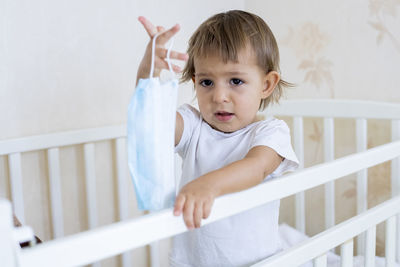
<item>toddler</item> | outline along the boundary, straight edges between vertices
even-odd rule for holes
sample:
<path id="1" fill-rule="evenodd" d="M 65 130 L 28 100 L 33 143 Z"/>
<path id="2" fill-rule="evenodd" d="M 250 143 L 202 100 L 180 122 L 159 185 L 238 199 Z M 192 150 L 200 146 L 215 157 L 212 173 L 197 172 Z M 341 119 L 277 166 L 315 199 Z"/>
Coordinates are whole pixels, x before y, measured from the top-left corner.
<path id="1" fill-rule="evenodd" d="M 274 37 L 268 26 L 260 17 L 247 12 L 235 10 L 214 15 L 199 26 L 189 41 L 188 54 L 171 51 L 170 58 L 187 61 L 182 73 L 182 82 L 193 80 L 199 110 L 186 104 L 179 108 L 176 115 L 175 150 L 182 158 L 182 176 L 174 207 L 174 216 L 182 216 L 189 231 L 174 237 L 170 261 L 171 266 L 247 266 L 272 255 L 281 249 L 278 230 L 279 200 L 261 206 L 201 227 L 201 221 L 210 215 L 215 197 L 247 189 L 274 177 L 280 176 L 284 172 L 294 170 L 298 165 L 298 161 L 292 148 L 289 129 L 283 121 L 273 118 L 257 121 L 257 112 L 267 107 L 270 103 L 278 102 L 287 83 L 280 78 L 279 67 L 279 51 Z M 179 24 L 166 31 L 162 26 L 154 27 L 145 17 L 138 17 L 151 38 L 160 33 L 156 40 L 155 57 L 155 77 L 164 69 L 169 69 L 165 59 L 167 51 L 163 46 L 179 29 Z M 151 41 L 138 70 L 138 79 L 148 77 L 151 60 Z M 174 71 L 181 71 L 178 66 L 173 65 Z"/>

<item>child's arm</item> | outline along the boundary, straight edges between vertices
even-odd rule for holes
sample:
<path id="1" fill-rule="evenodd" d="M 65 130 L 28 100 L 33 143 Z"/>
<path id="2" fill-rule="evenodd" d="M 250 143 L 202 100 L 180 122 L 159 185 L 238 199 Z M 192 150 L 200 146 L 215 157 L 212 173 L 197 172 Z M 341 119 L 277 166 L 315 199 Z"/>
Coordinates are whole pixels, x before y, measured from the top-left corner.
<path id="1" fill-rule="evenodd" d="M 145 29 L 149 36 L 150 40 L 146 48 L 145 53 L 141 62 L 138 69 L 136 83 L 137 84 L 140 78 L 141 79 L 149 78 L 151 65 L 152 45 L 152 41 L 154 37 L 157 33 L 163 32 L 157 37 L 156 42 L 155 48 L 154 71 L 154 77 L 159 77 L 162 69 L 169 69 L 167 61 L 165 59 L 167 54 L 167 50 L 164 45 L 178 32 L 180 28 L 178 24 L 177 24 L 168 30 L 165 30 L 164 27 L 160 26 L 155 27 L 149 20 L 144 17 L 140 16 L 138 19 Z M 180 114 L 177 112 L 176 119 L 175 144 L 176 146 L 179 142 L 183 132 L 183 120 Z M 171 51 L 170 56 L 171 59 L 186 61 L 188 58 L 188 54 L 174 51 Z M 182 70 L 179 66 L 172 64 L 172 67 L 175 72 L 179 72 Z"/>
<path id="2" fill-rule="evenodd" d="M 219 196 L 226 194 L 244 190 L 259 184 L 263 181 L 265 177 L 274 171 L 284 159 L 272 149 L 265 146 L 256 146 L 250 150 L 244 159 L 232 163 L 224 167 L 206 174 L 185 185 L 181 190 L 176 199 L 174 209 L 174 215 L 178 216 L 182 214 L 186 225 L 190 229 L 196 228 L 200 227 L 201 219 L 205 219 L 209 216 L 214 199 Z"/>

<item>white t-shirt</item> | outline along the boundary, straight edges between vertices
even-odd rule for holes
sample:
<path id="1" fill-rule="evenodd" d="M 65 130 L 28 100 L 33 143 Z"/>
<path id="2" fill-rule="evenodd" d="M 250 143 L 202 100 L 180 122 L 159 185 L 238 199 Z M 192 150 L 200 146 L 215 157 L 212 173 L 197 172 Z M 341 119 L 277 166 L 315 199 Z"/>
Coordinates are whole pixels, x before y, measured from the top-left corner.
<path id="1" fill-rule="evenodd" d="M 247 266 L 265 258 L 275 253 L 281 249 L 278 231 L 279 200 L 258 207 L 209 224 L 197 229 L 175 236 L 173 240 L 173 247 L 170 256 L 171 266 L 197 266 L 201 267 L 232 266 Z M 292 171 L 298 167 L 298 160 L 291 146 L 290 131 L 285 122 L 271 117 L 251 124 L 237 131 L 230 133 L 225 133 L 215 130 L 203 120 L 199 112 L 189 105 L 183 105 L 178 110 L 184 120 L 184 128 L 180 143 L 174 148 L 182 158 L 182 176 L 180 184 L 180 189 L 189 182 L 208 172 L 221 168 L 233 162 L 243 159 L 251 148 L 257 146 L 267 146 L 275 150 L 284 159 L 277 169 L 265 179 L 278 176 L 287 171 Z"/>

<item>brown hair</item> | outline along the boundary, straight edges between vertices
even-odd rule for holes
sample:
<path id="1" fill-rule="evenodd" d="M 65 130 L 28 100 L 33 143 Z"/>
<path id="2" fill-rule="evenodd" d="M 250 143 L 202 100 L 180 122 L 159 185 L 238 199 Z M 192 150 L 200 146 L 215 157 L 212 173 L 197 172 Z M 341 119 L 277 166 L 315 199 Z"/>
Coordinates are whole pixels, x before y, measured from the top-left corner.
<path id="1" fill-rule="evenodd" d="M 189 46 L 187 51 L 189 58 L 183 71 L 181 81 L 184 82 L 191 80 L 195 75 L 194 62 L 195 58 L 201 57 L 205 57 L 211 53 L 219 55 L 225 63 L 229 61 L 237 62 L 238 58 L 238 53 L 249 44 L 253 48 L 257 61 L 258 66 L 266 72 L 275 71 L 280 72 L 279 65 L 279 52 L 277 44 L 272 32 L 266 23 L 258 16 L 244 11 L 236 10 L 226 12 L 214 15 L 201 24 L 189 40 Z M 283 91 L 283 88 L 292 86 L 293 85 L 281 79 L 271 95 L 260 103 L 260 110 L 264 109 L 272 102 L 278 103 Z"/>

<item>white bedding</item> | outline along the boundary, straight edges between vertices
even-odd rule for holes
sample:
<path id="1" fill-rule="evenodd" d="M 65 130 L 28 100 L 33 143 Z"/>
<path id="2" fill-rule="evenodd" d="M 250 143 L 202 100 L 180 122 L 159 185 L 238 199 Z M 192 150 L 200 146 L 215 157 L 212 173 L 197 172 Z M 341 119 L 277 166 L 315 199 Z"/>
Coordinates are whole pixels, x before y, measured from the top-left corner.
<path id="1" fill-rule="evenodd" d="M 283 249 L 286 249 L 298 244 L 310 238 L 309 237 L 297 230 L 291 227 L 286 224 L 281 224 L 279 228 L 280 233 L 282 241 Z M 340 267 L 340 256 L 337 255 L 331 252 L 328 252 L 327 257 L 328 262 L 327 267 Z M 364 256 L 355 256 L 353 266 L 356 267 L 364 267 Z M 385 267 L 385 258 L 376 256 L 375 259 L 375 267 Z M 308 262 L 308 263 L 301 265 L 301 267 L 313 267 L 312 262 Z M 400 264 L 396 263 L 395 266 L 400 267 Z"/>

